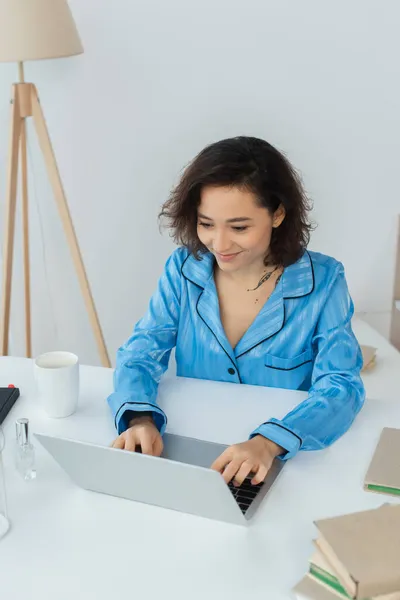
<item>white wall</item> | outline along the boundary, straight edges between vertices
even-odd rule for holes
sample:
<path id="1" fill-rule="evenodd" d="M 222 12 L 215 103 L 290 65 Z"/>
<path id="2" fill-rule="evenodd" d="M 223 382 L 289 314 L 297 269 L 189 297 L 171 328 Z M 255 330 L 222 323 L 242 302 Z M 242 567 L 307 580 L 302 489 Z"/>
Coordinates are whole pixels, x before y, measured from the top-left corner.
<path id="1" fill-rule="evenodd" d="M 400 156 L 400 41 L 397 28 L 400 17 L 399 0 L 338 0 L 329 3 L 318 0 L 167 0 L 112 0 L 71 0 L 71 6 L 86 50 L 84 55 L 69 59 L 26 64 L 26 77 L 38 86 L 103 329 L 112 359 L 119 344 L 129 335 L 134 324 L 145 309 L 165 259 L 173 246 L 167 235 L 160 236 L 155 216 L 182 168 L 205 144 L 229 136 L 244 134 L 261 136 L 285 151 L 303 175 L 306 187 L 314 200 L 314 217 L 319 224 L 312 240 L 312 247 L 344 261 L 350 287 L 358 311 L 371 313 L 375 322 L 390 309 L 396 216 L 400 211 L 398 164 Z M 31 240 L 33 289 L 34 354 L 59 347 L 78 352 L 83 362 L 99 364 L 97 352 L 34 135 L 30 135 Z M 15 65 L 0 65 L 0 168 L 1 212 L 4 206 L 9 88 L 16 74 Z M 12 324 L 13 354 L 23 354 L 23 316 L 20 238 L 18 234 Z"/>

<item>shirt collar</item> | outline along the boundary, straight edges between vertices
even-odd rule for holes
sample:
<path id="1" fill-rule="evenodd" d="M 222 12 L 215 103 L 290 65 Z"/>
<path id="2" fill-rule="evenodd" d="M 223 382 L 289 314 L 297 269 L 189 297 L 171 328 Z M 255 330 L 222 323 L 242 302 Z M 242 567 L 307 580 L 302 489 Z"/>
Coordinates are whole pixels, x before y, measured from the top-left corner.
<path id="1" fill-rule="evenodd" d="M 283 298 L 299 298 L 309 294 L 313 291 L 315 283 L 314 280 L 314 271 L 311 258 L 307 249 L 300 258 L 293 264 L 285 268 L 284 272 L 281 279 L 283 294 Z M 207 252 L 196 259 L 193 254 L 189 254 L 183 263 L 181 269 L 183 276 L 194 284 L 203 289 L 205 288 L 208 281 L 213 276 L 214 258 L 211 253 Z"/>

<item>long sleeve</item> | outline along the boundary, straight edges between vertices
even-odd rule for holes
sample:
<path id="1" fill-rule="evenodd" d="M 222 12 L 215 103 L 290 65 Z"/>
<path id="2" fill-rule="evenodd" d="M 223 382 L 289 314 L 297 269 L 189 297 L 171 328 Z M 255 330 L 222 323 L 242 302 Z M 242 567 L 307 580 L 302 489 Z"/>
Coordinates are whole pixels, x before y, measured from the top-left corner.
<path id="1" fill-rule="evenodd" d="M 117 431 L 121 434 L 128 426 L 128 417 L 131 412 L 152 412 L 155 422 L 161 433 L 165 430 L 167 418 L 165 414 L 157 404 L 156 399 L 160 380 L 168 366 L 171 351 L 176 343 L 180 306 L 181 282 L 179 251 L 175 251 L 166 263 L 165 269 L 158 283 L 157 289 L 151 299 L 147 313 L 136 325 L 132 335 L 125 344 L 120 347 L 117 353 L 116 368 L 114 374 L 114 391 L 107 400 L 113 414 Z"/>
<path id="2" fill-rule="evenodd" d="M 353 303 L 349 294 L 342 264 L 339 268 L 327 293 L 326 301 L 321 311 L 313 339 L 313 345 L 316 355 L 312 375 L 311 387 L 307 398 L 296 407 L 281 420 L 271 419 L 259 427 L 251 436 L 260 434 L 278 444 L 287 451 L 281 458 L 287 459 L 294 456 L 298 450 L 315 450 L 325 448 L 334 442 L 348 430 L 363 405 L 365 398 L 365 391 L 360 375 L 362 364 L 362 356 L 360 347 L 351 328 L 351 320 L 354 310 Z"/>

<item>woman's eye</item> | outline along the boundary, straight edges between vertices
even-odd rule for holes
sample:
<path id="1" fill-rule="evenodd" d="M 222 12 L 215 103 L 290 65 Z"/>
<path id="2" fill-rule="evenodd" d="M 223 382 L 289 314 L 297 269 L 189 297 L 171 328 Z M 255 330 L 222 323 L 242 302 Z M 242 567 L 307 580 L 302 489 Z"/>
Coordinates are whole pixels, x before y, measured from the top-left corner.
<path id="1" fill-rule="evenodd" d="M 236 226 L 238 227 L 233 227 L 233 230 L 238 232 L 242 232 L 248 229 L 248 227 L 246 226 Z"/>
<path id="2" fill-rule="evenodd" d="M 213 225 L 210 223 L 199 222 L 199 226 L 201 226 L 205 228 L 209 228 Z"/>

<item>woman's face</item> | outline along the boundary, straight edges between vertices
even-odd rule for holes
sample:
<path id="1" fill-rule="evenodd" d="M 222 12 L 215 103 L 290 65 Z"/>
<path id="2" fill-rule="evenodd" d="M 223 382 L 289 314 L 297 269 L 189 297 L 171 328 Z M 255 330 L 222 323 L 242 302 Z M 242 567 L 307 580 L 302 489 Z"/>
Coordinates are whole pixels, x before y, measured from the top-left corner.
<path id="1" fill-rule="evenodd" d="M 198 210 L 198 218 L 197 231 L 199 239 L 215 257 L 219 266 L 222 270 L 232 272 L 251 265 L 264 265 L 264 260 L 269 248 L 273 228 L 280 225 L 284 217 L 284 209 L 280 207 L 272 216 L 266 208 L 260 207 L 253 193 L 247 190 L 228 186 L 224 187 L 206 186 L 201 193 L 201 200 Z"/>

